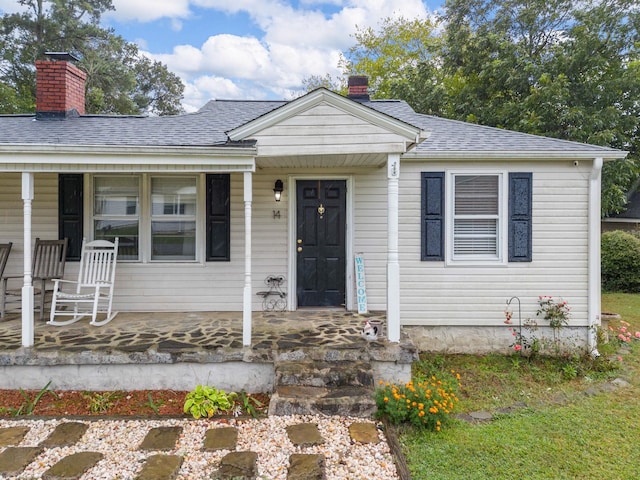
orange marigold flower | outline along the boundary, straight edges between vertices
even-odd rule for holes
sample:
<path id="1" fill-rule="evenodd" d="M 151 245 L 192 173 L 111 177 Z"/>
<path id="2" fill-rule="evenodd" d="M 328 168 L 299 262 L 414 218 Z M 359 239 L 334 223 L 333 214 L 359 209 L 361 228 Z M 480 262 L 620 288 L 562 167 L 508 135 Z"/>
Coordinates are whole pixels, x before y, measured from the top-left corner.
<path id="1" fill-rule="evenodd" d="M 389 401 L 389 398 L 388 397 L 384 397 L 383 401 L 386 403 L 390 402 Z"/>

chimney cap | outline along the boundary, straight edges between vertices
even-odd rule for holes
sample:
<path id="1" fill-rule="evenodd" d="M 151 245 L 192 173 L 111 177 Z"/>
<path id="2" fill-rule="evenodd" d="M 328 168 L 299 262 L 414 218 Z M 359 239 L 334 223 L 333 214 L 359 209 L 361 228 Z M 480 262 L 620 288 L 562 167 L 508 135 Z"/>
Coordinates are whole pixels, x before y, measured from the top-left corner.
<path id="1" fill-rule="evenodd" d="M 80 58 L 72 53 L 70 52 L 54 52 L 50 51 L 45 53 L 46 56 L 53 60 L 70 61 L 76 62 L 80 60 Z"/>
<path id="2" fill-rule="evenodd" d="M 348 86 L 368 86 L 368 76 L 364 75 L 352 75 L 348 77 Z"/>

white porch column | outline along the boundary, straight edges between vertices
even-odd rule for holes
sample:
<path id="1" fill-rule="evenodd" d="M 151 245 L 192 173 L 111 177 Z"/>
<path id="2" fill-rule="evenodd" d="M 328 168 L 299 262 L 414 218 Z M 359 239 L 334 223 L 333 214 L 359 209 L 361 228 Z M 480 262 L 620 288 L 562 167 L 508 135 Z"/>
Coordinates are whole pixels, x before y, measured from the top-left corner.
<path id="1" fill-rule="evenodd" d="M 601 223 L 601 176 L 603 164 L 603 158 L 595 158 L 589 180 L 589 238 L 588 283 L 589 287 L 588 300 L 588 320 L 589 328 L 587 340 L 590 353 L 595 356 L 599 355 L 597 348 L 597 343 L 596 326 L 600 324 L 601 306 L 601 231 L 600 227 Z"/>
<path id="2" fill-rule="evenodd" d="M 389 342 L 399 342 L 400 338 L 400 279 L 399 256 L 399 230 L 398 226 L 399 206 L 399 190 L 400 154 L 390 154 L 387 161 L 388 179 L 388 233 L 387 266 L 387 332 Z"/>
<path id="3" fill-rule="evenodd" d="M 252 214 L 251 210 L 252 206 L 252 172 L 244 172 L 244 196 L 245 218 L 245 270 L 244 281 L 243 304 L 243 346 L 251 346 L 252 330 L 252 304 L 251 271 L 251 266 L 252 248 L 251 241 L 252 235 L 251 230 Z"/>
<path id="4" fill-rule="evenodd" d="M 22 308 L 21 312 L 22 318 L 22 347 L 32 347 L 34 343 L 34 290 L 32 282 L 32 253 L 31 244 L 32 204 L 34 193 L 34 178 L 33 173 L 23 171 L 22 176 L 23 221 L 24 237 L 24 260 L 23 264 L 24 278 L 22 290 Z"/>

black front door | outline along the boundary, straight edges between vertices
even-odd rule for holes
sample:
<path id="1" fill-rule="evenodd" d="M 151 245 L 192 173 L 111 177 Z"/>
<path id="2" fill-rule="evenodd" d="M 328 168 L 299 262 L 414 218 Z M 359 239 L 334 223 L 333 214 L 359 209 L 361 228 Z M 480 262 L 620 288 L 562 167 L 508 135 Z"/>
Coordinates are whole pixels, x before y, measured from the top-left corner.
<path id="1" fill-rule="evenodd" d="M 312 306 L 335 307 L 345 305 L 345 276 L 346 272 L 345 247 L 346 212 L 346 180 L 302 180 L 297 182 L 297 302 L 299 307 Z"/>

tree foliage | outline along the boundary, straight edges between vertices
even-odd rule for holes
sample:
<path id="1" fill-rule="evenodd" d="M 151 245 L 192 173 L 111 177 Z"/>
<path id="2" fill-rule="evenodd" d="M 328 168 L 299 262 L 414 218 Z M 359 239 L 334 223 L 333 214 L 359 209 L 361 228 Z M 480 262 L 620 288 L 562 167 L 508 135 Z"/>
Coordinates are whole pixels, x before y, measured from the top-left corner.
<path id="1" fill-rule="evenodd" d="M 370 27 L 364 28 L 359 28 L 354 36 L 357 43 L 349 49 L 346 55 L 341 62 L 342 70 L 351 75 L 365 75 L 369 77 L 369 85 L 374 97 L 381 98 L 393 98 L 397 89 L 408 82 L 407 75 L 411 70 L 419 65 L 428 63 L 433 60 L 433 52 L 437 51 L 439 40 L 435 34 L 436 25 L 429 20 L 397 18 L 388 17 L 382 20 L 377 31 Z"/>
<path id="2" fill-rule="evenodd" d="M 346 74 L 365 74 L 373 78 L 374 96 L 404 99 L 418 111 L 512 130 L 622 149 L 630 152 L 628 159 L 605 164 L 603 175 L 603 213 L 615 213 L 624 209 L 627 192 L 640 172 L 640 3 L 636 0 L 588 0 L 581 2 L 566 0 L 447 0 L 443 15 L 437 20 L 384 20 L 378 32 L 367 28 L 356 35 L 356 45 L 347 52 L 343 67 Z"/>
<path id="3" fill-rule="evenodd" d="M 87 100 L 87 113 L 111 113 L 130 114 L 147 113 L 163 115 L 181 112 L 180 103 L 184 88 L 180 79 L 159 62 L 155 62 L 141 55 L 136 46 L 127 42 L 111 30 L 100 27 L 100 20 L 103 13 L 113 9 L 112 0 L 18 0 L 27 9 L 21 13 L 6 14 L 0 17 L 0 85 L 14 91 L 14 102 L 7 95 L 7 101 L 0 102 L 0 112 L 11 113 L 15 110 L 32 111 L 35 106 L 35 60 L 45 58 L 44 51 L 67 51 L 77 53 L 81 58 L 78 66 L 87 72 L 86 96 Z"/>

